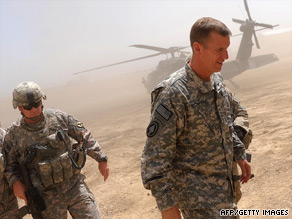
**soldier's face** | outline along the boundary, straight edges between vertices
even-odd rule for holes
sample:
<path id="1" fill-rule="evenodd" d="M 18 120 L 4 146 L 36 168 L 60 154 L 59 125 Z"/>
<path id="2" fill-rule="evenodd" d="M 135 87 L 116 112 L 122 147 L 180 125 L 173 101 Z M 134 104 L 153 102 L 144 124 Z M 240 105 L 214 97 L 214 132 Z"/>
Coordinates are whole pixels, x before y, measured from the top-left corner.
<path id="1" fill-rule="evenodd" d="M 204 70 L 212 74 L 215 72 L 219 72 L 221 70 L 223 63 L 227 58 L 228 60 L 228 55 L 227 48 L 229 47 L 230 43 L 230 37 L 228 36 L 223 36 L 213 31 L 210 35 L 209 39 L 206 41 L 205 45 L 202 45 L 201 52 L 201 59 Z"/>
<path id="2" fill-rule="evenodd" d="M 20 111 L 24 114 L 25 117 L 29 118 L 36 117 L 40 115 L 42 111 L 42 103 L 41 100 L 39 104 L 36 104 L 32 107 L 18 107 Z"/>

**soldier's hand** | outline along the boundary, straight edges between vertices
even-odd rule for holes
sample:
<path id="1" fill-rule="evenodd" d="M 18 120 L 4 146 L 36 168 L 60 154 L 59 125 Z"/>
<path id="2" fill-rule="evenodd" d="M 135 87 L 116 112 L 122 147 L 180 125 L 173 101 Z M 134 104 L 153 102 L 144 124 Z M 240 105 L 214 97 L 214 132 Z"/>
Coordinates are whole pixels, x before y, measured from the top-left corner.
<path id="1" fill-rule="evenodd" d="M 16 181 L 13 185 L 13 191 L 15 196 L 19 198 L 24 200 L 25 201 L 25 205 L 28 205 L 28 203 L 25 193 L 25 185 L 20 182 L 22 181 L 17 180 L 19 181 Z"/>
<path id="2" fill-rule="evenodd" d="M 106 181 L 109 175 L 109 167 L 107 162 L 99 162 L 99 170 L 102 176 L 104 176 L 104 181 Z"/>
<path id="3" fill-rule="evenodd" d="M 237 162 L 241 169 L 242 173 L 242 174 L 240 178 L 240 180 L 243 184 L 248 182 L 251 176 L 251 167 L 247 160 L 240 159 L 242 160 L 238 160 L 238 162 Z"/>
<path id="4" fill-rule="evenodd" d="M 171 208 L 161 212 L 162 218 L 163 219 L 181 219 L 181 216 L 180 211 L 177 206 L 175 206 Z"/>

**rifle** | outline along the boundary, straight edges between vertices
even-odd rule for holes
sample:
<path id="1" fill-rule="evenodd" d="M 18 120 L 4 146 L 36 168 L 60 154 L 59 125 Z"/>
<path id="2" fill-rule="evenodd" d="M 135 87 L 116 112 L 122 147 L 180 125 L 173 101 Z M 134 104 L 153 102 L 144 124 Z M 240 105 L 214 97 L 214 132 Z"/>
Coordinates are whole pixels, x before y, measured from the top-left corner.
<path id="1" fill-rule="evenodd" d="M 31 214 L 34 219 L 43 219 L 41 212 L 45 210 L 46 206 L 41 192 L 40 189 L 32 184 L 31 179 L 29 174 L 29 170 L 27 164 L 32 162 L 33 160 L 36 156 L 39 151 L 42 153 L 47 153 L 48 151 L 48 147 L 46 146 L 33 146 L 27 150 L 26 157 L 24 162 L 19 162 L 20 164 L 20 168 L 23 182 L 26 187 L 26 191 L 25 192 L 28 202 L 28 206 L 24 206 L 19 209 L 19 213 L 21 217 L 23 217 L 27 214 Z"/>

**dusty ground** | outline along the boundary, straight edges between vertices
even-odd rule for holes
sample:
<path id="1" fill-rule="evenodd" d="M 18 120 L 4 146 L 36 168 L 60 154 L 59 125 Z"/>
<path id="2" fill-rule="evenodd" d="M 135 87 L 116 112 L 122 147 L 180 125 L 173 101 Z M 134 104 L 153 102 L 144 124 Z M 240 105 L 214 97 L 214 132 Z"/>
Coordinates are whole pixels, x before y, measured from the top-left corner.
<path id="1" fill-rule="evenodd" d="M 143 188 L 140 175 L 140 157 L 145 140 L 145 130 L 148 124 L 150 113 L 150 97 L 145 91 L 141 83 L 141 79 L 145 74 L 139 73 L 116 77 L 110 81 L 98 81 L 83 85 L 79 85 L 77 90 L 75 85 L 71 84 L 66 87 L 47 90 L 48 100 L 44 102 L 46 107 L 55 107 L 71 113 L 81 120 L 97 139 L 109 158 L 110 176 L 108 180 L 104 182 L 98 171 L 97 163 L 90 158 L 82 172 L 87 176 L 86 181 L 97 199 L 103 219 L 150 219 L 159 218 L 160 214 L 156 207 L 155 201 L 149 192 Z M 289 209 L 292 218 L 292 105 L 292 60 L 290 51 L 290 56 L 281 57 L 280 61 L 258 69 L 245 72 L 233 80 L 241 87 L 237 89 L 227 82 L 227 84 L 236 94 L 248 111 L 250 116 L 250 125 L 253 130 L 254 138 L 248 151 L 252 154 L 252 171 L 255 175 L 254 179 L 242 187 L 243 197 L 239 204 L 239 209 Z M 20 116 L 17 111 L 12 111 L 11 100 L 1 100 L 1 122 L 4 127 Z M 261 216 L 249 218 L 267 218 Z"/>

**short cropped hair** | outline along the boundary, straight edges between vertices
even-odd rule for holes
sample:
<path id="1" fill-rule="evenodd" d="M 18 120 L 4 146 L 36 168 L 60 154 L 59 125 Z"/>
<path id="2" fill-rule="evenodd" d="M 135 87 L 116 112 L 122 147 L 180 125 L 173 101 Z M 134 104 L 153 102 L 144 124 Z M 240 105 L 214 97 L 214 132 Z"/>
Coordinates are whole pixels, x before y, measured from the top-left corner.
<path id="1" fill-rule="evenodd" d="M 210 17 L 205 17 L 198 19 L 193 25 L 191 29 L 190 36 L 190 43 L 192 50 L 194 42 L 197 42 L 203 45 L 207 41 L 209 36 L 210 36 L 211 32 L 216 32 L 223 36 L 228 36 L 232 35 L 231 32 L 227 26 L 223 23 L 222 22 Z"/>

